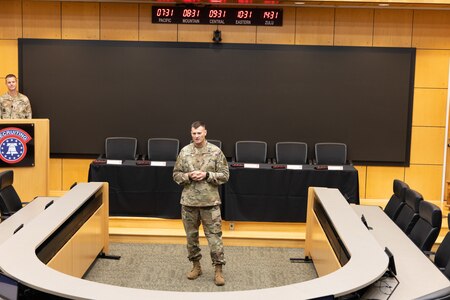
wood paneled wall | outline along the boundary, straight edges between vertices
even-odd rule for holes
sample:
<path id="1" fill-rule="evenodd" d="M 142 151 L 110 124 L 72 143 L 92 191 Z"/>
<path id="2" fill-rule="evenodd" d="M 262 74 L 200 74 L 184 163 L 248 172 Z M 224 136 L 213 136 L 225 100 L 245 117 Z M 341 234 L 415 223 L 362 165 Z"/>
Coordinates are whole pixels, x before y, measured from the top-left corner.
<path id="1" fill-rule="evenodd" d="M 63 39 L 210 42 L 213 30 L 218 29 L 222 31 L 223 43 L 255 43 L 278 44 L 411 47 L 417 47 L 416 74 L 415 79 L 411 158 L 411 167 L 358 166 L 361 198 L 374 199 L 388 198 L 392 193 L 392 181 L 396 178 L 404 180 L 430 200 L 441 199 L 442 175 L 444 171 L 445 123 L 450 51 L 450 11 L 429 10 L 354 8 L 284 8 L 284 25 L 280 27 L 194 25 L 163 25 L 151 23 L 151 5 L 134 3 L 62 2 L 52 2 L 21 0 L 0 0 L 0 80 L 6 73 L 18 73 L 18 38 L 40 38 Z M 51 159 L 50 189 L 55 192 L 68 189 L 73 182 L 87 181 L 89 160 L 71 159 Z M 0 91 L 6 91 L 2 84 Z M 390 147 L 386 144 L 380 147 Z"/>

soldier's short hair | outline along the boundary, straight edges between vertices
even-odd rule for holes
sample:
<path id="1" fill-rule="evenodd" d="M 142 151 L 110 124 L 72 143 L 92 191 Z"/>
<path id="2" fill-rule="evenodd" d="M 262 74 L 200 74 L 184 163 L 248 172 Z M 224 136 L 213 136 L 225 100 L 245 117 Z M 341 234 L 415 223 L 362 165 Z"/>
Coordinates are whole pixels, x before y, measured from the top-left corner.
<path id="1" fill-rule="evenodd" d="M 192 123 L 191 128 L 192 128 L 196 129 L 200 127 L 204 127 L 206 130 L 206 124 L 202 121 L 196 121 Z"/>
<path id="2" fill-rule="evenodd" d="M 5 80 L 7 80 L 9 78 L 15 78 L 17 81 L 17 77 L 13 74 L 8 74 L 5 76 Z"/>

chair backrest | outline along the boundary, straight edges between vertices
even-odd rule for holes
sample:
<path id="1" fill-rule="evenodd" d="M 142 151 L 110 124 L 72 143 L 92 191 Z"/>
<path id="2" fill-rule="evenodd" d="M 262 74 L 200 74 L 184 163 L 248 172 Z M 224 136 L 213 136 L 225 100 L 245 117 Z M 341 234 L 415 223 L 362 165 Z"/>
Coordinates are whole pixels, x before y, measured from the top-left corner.
<path id="1" fill-rule="evenodd" d="M 267 143 L 262 141 L 239 141 L 235 143 L 235 157 L 237 162 L 254 163 L 265 163 L 267 159 Z"/>
<path id="2" fill-rule="evenodd" d="M 22 208 L 22 203 L 18 195 L 13 186 L 14 174 L 12 170 L 8 170 L 0 173 L 0 209 L 1 215 L 6 217 L 11 215 L 17 211 Z"/>
<path id="3" fill-rule="evenodd" d="M 443 273 L 450 281 L 450 261 L 449 261 L 443 271 Z"/>
<path id="4" fill-rule="evenodd" d="M 419 219 L 413 227 L 411 231 L 408 235 L 413 242 L 423 251 L 430 251 L 439 234 L 441 228 L 442 220 L 442 213 L 440 208 L 434 204 L 426 201 L 421 201 L 419 205 Z"/>
<path id="5" fill-rule="evenodd" d="M 423 201 L 423 198 L 421 194 L 409 188 L 405 190 L 405 205 L 402 207 L 398 216 L 394 222 L 406 233 L 404 234 L 409 234 L 415 224 L 419 218 L 419 206 L 421 201 Z"/>
<path id="6" fill-rule="evenodd" d="M 393 182 L 393 190 L 394 194 L 391 197 L 384 209 L 384 211 L 391 219 L 395 221 L 401 209 L 405 203 L 405 192 L 408 187 L 409 189 L 409 185 L 402 181 L 397 179 L 396 178 Z"/>
<path id="7" fill-rule="evenodd" d="M 434 259 L 434 262 L 437 267 L 442 270 L 450 263 L 450 232 L 447 232 L 446 236 L 444 238 L 436 251 Z"/>
<path id="8" fill-rule="evenodd" d="M 148 159 L 152 161 L 176 161 L 179 151 L 179 140 L 171 138 L 150 138 L 148 141 L 148 145 L 147 149 Z"/>
<path id="9" fill-rule="evenodd" d="M 307 144 L 303 142 L 277 142 L 275 150 L 277 163 L 282 164 L 306 164 L 307 160 L 308 148 Z"/>
<path id="10" fill-rule="evenodd" d="M 208 139 L 207 142 L 215 145 L 220 149 L 222 149 L 222 142 L 220 140 L 216 140 Z"/>
<path id="11" fill-rule="evenodd" d="M 347 160 L 347 145 L 343 143 L 315 143 L 315 156 L 317 164 L 328 165 L 342 165 L 346 164 Z"/>
<path id="12" fill-rule="evenodd" d="M 137 139 L 132 137 L 108 137 L 105 141 L 105 150 L 106 158 L 109 159 L 132 160 L 136 159 L 137 149 Z"/>

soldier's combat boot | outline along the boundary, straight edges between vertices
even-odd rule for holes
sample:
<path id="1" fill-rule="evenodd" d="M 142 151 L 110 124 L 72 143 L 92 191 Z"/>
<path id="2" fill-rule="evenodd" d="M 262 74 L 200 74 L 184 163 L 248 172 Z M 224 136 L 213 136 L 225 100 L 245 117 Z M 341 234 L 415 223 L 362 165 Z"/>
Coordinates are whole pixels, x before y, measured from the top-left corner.
<path id="1" fill-rule="evenodd" d="M 222 265 L 215 265 L 215 272 L 214 283 L 218 286 L 222 286 L 226 283 L 225 282 L 222 271 Z"/>
<path id="2" fill-rule="evenodd" d="M 199 277 L 202 273 L 200 262 L 201 261 L 193 261 L 193 266 L 192 270 L 188 273 L 187 272 L 187 277 L 189 280 L 193 280 Z"/>

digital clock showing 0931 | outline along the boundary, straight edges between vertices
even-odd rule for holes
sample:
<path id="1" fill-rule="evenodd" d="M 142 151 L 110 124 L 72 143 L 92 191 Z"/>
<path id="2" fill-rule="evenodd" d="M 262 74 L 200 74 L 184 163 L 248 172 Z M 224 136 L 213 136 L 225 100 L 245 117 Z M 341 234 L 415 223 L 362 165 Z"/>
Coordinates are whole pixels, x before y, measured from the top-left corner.
<path id="1" fill-rule="evenodd" d="M 152 6 L 152 23 L 181 24 L 206 24 L 229 25 L 246 25 L 269 26 L 282 26 L 283 9 L 261 8 L 228 8 L 206 7 L 189 7 L 175 6 L 171 7 L 167 6 Z"/>

